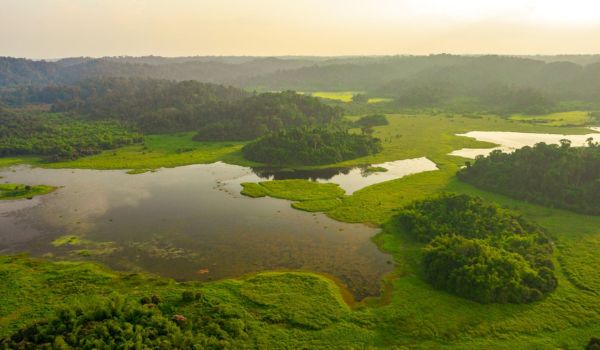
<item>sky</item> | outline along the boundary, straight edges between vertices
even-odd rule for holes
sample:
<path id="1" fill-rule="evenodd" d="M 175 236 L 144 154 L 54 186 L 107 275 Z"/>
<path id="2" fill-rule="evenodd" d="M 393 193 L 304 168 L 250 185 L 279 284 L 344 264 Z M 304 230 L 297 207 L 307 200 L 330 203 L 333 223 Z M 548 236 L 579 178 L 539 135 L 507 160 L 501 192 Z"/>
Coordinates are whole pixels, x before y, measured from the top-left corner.
<path id="1" fill-rule="evenodd" d="M 600 53 L 600 0 L 508 0 L 498 1 L 476 0 L 187 0 L 0 0 L 0 56 L 26 57 L 35 59 L 83 56 L 132 56 L 155 55 L 166 56 L 233 55 L 270 56 L 283 55 L 378 55 L 447 53 L 464 54 L 581 54 Z"/>

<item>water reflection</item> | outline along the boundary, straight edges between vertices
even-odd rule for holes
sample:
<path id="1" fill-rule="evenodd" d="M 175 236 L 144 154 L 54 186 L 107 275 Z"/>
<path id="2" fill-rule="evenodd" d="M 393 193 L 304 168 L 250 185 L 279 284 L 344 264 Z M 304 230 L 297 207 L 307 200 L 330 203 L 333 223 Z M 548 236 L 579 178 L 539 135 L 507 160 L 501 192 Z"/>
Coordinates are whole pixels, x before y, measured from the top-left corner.
<path id="1" fill-rule="evenodd" d="M 306 179 L 326 183 L 328 182 L 337 184 L 346 191 L 346 194 L 351 194 L 360 189 L 379 183 L 396 179 L 413 174 L 428 171 L 433 171 L 438 169 L 435 163 L 424 157 L 419 158 L 400 160 L 367 166 L 348 168 L 336 168 L 309 170 L 291 170 L 272 168 L 253 168 L 254 173 L 263 179 L 271 180 L 290 179 Z M 368 171 L 373 168 L 381 168 L 386 171 Z"/>
<path id="2" fill-rule="evenodd" d="M 152 272 L 182 280 L 211 280 L 271 269 L 294 269 L 328 273 L 345 282 L 357 297 L 378 294 L 381 276 L 392 269 L 390 256 L 379 251 L 370 239 L 378 230 L 359 224 L 350 224 L 334 221 L 321 214 L 312 214 L 292 209 L 287 201 L 268 198 L 252 199 L 239 195 L 241 181 L 259 181 L 261 177 L 248 168 L 218 163 L 206 165 L 195 165 L 130 176 L 123 171 L 63 170 L 32 168 L 22 166 L 0 170 L 1 181 L 31 184 L 45 184 L 63 187 L 46 196 L 37 197 L 33 200 L 0 201 L 0 253 L 27 251 L 36 256 L 52 256 L 58 258 L 99 260 L 116 269 Z"/>

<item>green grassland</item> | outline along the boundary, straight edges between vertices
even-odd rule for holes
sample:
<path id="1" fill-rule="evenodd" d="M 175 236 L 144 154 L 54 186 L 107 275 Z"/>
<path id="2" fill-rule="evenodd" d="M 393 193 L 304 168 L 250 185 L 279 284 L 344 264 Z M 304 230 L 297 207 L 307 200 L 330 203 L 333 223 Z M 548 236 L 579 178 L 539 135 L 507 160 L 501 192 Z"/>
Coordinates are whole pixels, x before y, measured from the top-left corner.
<path id="1" fill-rule="evenodd" d="M 525 115 L 514 115 L 509 118 L 512 120 L 534 123 L 537 123 L 554 126 L 579 126 L 586 125 L 593 121 L 593 119 L 588 111 L 571 111 L 569 112 L 561 112 L 543 115 L 537 115 L 533 116 Z"/>
<path id="2" fill-rule="evenodd" d="M 320 91 L 316 92 L 312 92 L 311 95 L 315 97 L 326 99 L 339 101 L 349 103 L 347 102 L 352 102 L 353 96 L 356 94 L 363 93 L 365 92 L 349 91 Z M 392 99 L 375 97 L 373 98 L 369 98 L 368 101 L 369 104 L 383 103 L 392 101 Z"/>
<path id="3" fill-rule="evenodd" d="M 57 188 L 51 186 L 41 185 L 27 186 L 29 185 L 17 184 L 5 183 L 0 185 L 0 200 L 9 200 L 22 199 L 26 198 L 30 199 L 36 196 L 47 194 L 55 190 Z"/>
<path id="4" fill-rule="evenodd" d="M 471 117 L 442 114 L 388 115 L 390 125 L 375 127 L 375 136 L 383 140 L 384 150 L 379 154 L 349 161 L 337 165 L 375 164 L 394 160 L 426 156 L 438 165 L 439 170 L 420 173 L 368 187 L 345 197 L 338 186 L 298 180 L 244 184 L 244 194 L 254 197 L 269 196 L 293 200 L 295 208 L 311 211 L 322 211 L 336 220 L 374 224 L 384 228 L 373 240 L 382 249 L 392 254 L 396 265 L 393 275 L 387 278 L 384 295 L 349 305 L 342 300 L 342 290 L 331 280 L 315 274 L 268 272 L 242 278 L 205 283 L 180 283 L 148 275 L 115 273 L 94 264 L 65 262 L 53 263 L 21 257 L 0 257 L 0 295 L 0 335 L 4 335 L 33 320 L 47 317 L 56 306 L 91 303 L 117 292 L 135 300 L 154 293 L 165 300 L 164 309 L 173 314 L 191 315 L 201 312 L 200 305 L 179 303 L 181 292 L 198 290 L 223 308 L 239 315 L 246 324 L 245 335 L 230 341 L 231 348 L 382 348 L 409 349 L 582 349 L 591 337 L 600 335 L 600 253 L 600 217 L 586 216 L 530 204 L 480 190 L 457 180 L 455 173 L 465 160 L 448 155 L 450 151 L 466 147 L 490 147 L 494 145 L 454 135 L 474 130 L 536 132 L 571 134 L 590 133 L 588 129 L 509 120 L 491 116 Z M 543 300 L 530 304 L 480 304 L 434 289 L 422 280 L 419 260 L 422 245 L 388 222 L 398 209 L 414 200 L 430 197 L 442 192 L 465 193 L 482 197 L 519 212 L 546 229 L 555 242 L 555 260 L 559 285 L 555 292 Z M 198 159 L 236 159 L 236 143 L 224 152 L 198 146 Z M 142 165 L 140 159 L 140 169 L 162 166 L 161 159 L 176 158 L 178 145 L 169 152 L 152 150 L 163 154 Z M 140 158 L 139 151 L 131 151 L 131 161 Z M 111 165 L 110 155 L 97 156 Z"/>
<path id="5" fill-rule="evenodd" d="M 37 164 L 51 168 L 111 169 L 134 169 L 139 170 L 131 173 L 140 173 L 145 170 L 156 169 L 162 167 L 173 167 L 194 164 L 212 163 L 224 159 L 230 158 L 238 163 L 252 163 L 244 161 L 239 152 L 244 143 L 238 142 L 197 142 L 192 140 L 194 133 L 172 134 L 150 135 L 145 137 L 144 144 L 120 148 L 116 150 L 106 151 L 96 155 L 81 158 L 71 161 Z"/>

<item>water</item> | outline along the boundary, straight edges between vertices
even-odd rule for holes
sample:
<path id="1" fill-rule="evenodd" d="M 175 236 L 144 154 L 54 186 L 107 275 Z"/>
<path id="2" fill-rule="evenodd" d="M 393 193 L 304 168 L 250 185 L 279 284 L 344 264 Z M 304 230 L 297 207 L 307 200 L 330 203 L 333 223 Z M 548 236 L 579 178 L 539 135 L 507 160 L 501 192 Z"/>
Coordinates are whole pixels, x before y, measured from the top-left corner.
<path id="1" fill-rule="evenodd" d="M 313 214 L 292 209 L 288 201 L 269 198 L 252 199 L 239 195 L 242 181 L 261 181 L 266 174 L 254 173 L 252 169 L 220 163 L 166 169 L 138 175 L 129 175 L 122 171 L 109 171 L 31 168 L 26 166 L 0 169 L 3 182 L 60 186 L 56 192 L 30 200 L 0 201 L 0 253 L 9 253 L 25 251 L 33 255 L 64 259 L 89 259 L 102 262 L 115 269 L 131 271 L 148 271 L 179 280 L 211 280 L 237 276 L 265 270 L 282 269 L 313 271 L 333 275 L 345 283 L 357 298 L 379 294 L 381 276 L 393 269 L 391 256 L 381 252 L 369 239 L 379 230 L 364 225 L 337 222 L 321 214 Z M 343 182 L 346 189 L 350 191 L 409 172 L 406 164 L 415 164 L 414 173 L 428 162 L 416 161 L 386 164 L 390 171 L 363 177 L 358 169 L 344 169 L 332 175 L 329 180 Z M 79 241 L 58 245 L 56 240 L 69 235 L 79 236 Z"/>
<path id="2" fill-rule="evenodd" d="M 384 172 L 369 172 L 367 167 L 341 168 L 332 168 L 312 170 L 301 170 L 287 171 L 275 168 L 257 168 L 253 169 L 255 173 L 263 179 L 275 180 L 288 179 L 307 179 L 323 183 L 336 183 L 349 195 L 365 187 L 379 183 L 396 179 L 412 174 L 428 171 L 438 170 L 436 164 L 425 157 L 420 158 L 400 160 L 373 165 L 372 167 L 379 167 L 388 170 Z"/>
<path id="3" fill-rule="evenodd" d="M 472 131 L 464 134 L 460 134 L 456 135 L 474 138 L 479 141 L 484 141 L 494 143 L 500 145 L 499 147 L 480 149 L 465 148 L 451 152 L 450 155 L 460 156 L 467 158 L 474 158 L 480 155 L 485 156 L 495 150 L 500 150 L 504 152 L 512 152 L 517 149 L 527 146 L 532 146 L 538 143 L 543 142 L 549 144 L 559 144 L 561 139 L 566 139 L 571 141 L 573 146 L 584 146 L 590 137 L 596 142 L 600 142 L 600 134 L 596 133 L 583 135 L 570 135 L 552 134 L 536 133 L 502 132 Z M 600 132 L 600 127 L 592 127 L 591 130 Z"/>

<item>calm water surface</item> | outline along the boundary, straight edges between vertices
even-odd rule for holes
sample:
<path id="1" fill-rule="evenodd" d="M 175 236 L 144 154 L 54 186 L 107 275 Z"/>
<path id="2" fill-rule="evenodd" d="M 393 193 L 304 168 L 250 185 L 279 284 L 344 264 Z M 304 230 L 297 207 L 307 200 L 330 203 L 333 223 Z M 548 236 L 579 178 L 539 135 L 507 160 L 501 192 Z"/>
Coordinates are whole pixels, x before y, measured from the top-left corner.
<path id="1" fill-rule="evenodd" d="M 129 175 L 122 171 L 110 171 L 32 168 L 24 166 L 0 169 L 4 182 L 61 186 L 56 192 L 30 200 L 0 201 L 0 252 L 7 253 L 26 251 L 35 256 L 48 256 L 58 258 L 97 260 L 119 270 L 148 271 L 181 280 L 207 280 L 238 276 L 263 270 L 278 269 L 306 270 L 331 274 L 344 282 L 358 298 L 378 294 L 381 276 L 393 269 L 391 256 L 380 252 L 370 239 L 378 230 L 361 224 L 348 224 L 335 221 L 322 214 L 313 214 L 292 209 L 288 201 L 267 198 L 251 199 L 239 194 L 241 182 L 261 180 L 273 174 L 256 174 L 251 169 L 222 163 L 165 169 L 138 175 Z M 354 174 L 357 182 L 367 178 L 354 170 L 344 170 L 329 177 L 343 176 L 350 183 L 348 174 Z M 80 238 L 58 246 L 56 239 L 71 234 Z"/>
<path id="2" fill-rule="evenodd" d="M 509 132 L 472 131 L 464 134 L 460 134 L 456 135 L 474 138 L 479 141 L 484 141 L 494 143 L 501 146 L 493 148 L 477 149 L 465 148 L 451 152 L 450 154 L 467 158 L 474 158 L 480 155 L 485 156 L 495 150 L 500 150 L 504 152 L 512 152 L 517 149 L 527 146 L 532 146 L 538 143 L 543 142 L 549 144 L 559 144 L 561 139 L 566 139 L 571 141 L 573 146 L 584 146 L 590 137 L 596 142 L 600 142 L 600 133 L 596 133 L 581 135 L 567 135 L 555 134 L 533 133 Z M 590 129 L 597 132 L 600 132 L 600 127 L 591 127 Z"/>

